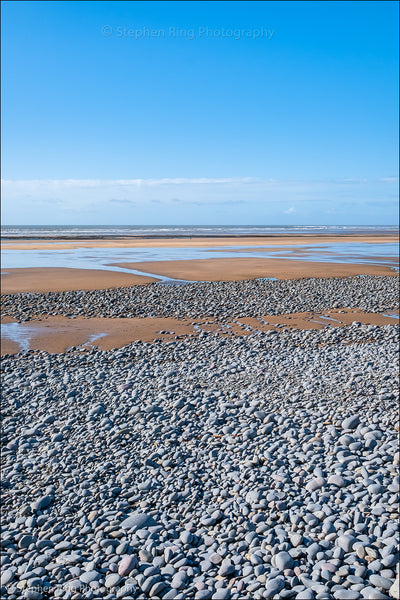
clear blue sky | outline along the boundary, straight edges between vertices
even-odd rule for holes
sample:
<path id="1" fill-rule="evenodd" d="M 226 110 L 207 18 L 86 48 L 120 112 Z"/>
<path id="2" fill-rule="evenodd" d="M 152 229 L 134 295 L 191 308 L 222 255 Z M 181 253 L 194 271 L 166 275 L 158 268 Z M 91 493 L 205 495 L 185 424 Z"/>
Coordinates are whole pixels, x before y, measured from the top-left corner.
<path id="1" fill-rule="evenodd" d="M 13 2 L 2 2 L 2 132 L 3 224 L 153 224 L 157 223 L 257 224 L 393 224 L 397 223 L 398 155 L 398 2 Z"/>

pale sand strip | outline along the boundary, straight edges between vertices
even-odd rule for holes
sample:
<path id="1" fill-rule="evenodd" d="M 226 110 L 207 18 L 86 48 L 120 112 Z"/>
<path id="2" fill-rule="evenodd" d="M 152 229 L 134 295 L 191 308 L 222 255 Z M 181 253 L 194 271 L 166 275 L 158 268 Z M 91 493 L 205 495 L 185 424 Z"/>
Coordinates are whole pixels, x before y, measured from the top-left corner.
<path id="1" fill-rule="evenodd" d="M 126 273 L 120 273 L 112 271 L 64 268 L 17 268 L 15 269 L 4 269 L 1 274 L 1 290 L 2 294 L 6 294 L 28 292 L 38 292 L 42 293 L 50 291 L 54 292 L 76 290 L 94 290 L 111 288 L 126 287 L 158 281 L 155 278 Z"/>
<path id="2" fill-rule="evenodd" d="M 277 326 L 290 329 L 321 329 L 329 324 L 333 327 L 342 327 L 355 321 L 365 324 L 382 325 L 399 323 L 396 319 L 375 313 L 365 313 L 356 309 L 333 309 L 322 313 L 307 312 L 279 315 L 266 315 L 260 318 L 240 317 L 222 325 L 210 317 L 185 321 L 172 318 L 93 318 L 87 319 L 79 317 L 75 319 L 59 316 L 21 323 L 19 327 L 30 337 L 29 343 L 30 349 L 59 353 L 73 346 L 89 349 L 93 345 L 105 350 L 121 347 L 137 340 L 151 342 L 157 339 L 168 341 L 175 339 L 175 336 L 198 336 L 200 331 L 216 332 L 222 336 L 240 335 L 245 336 L 250 334 L 248 327 L 260 331 L 276 330 Z M 1 354 L 12 354 L 20 351 L 19 346 L 14 341 L 2 338 Z M 91 336 L 105 333 L 104 337 L 89 343 Z M 3 323 L 15 322 L 10 318 L 4 318 Z M 161 335 L 160 331 L 170 332 Z M 399 311 L 387 311 L 398 314 Z M 321 317 L 332 317 L 327 319 Z"/>
<path id="3" fill-rule="evenodd" d="M 168 248 L 201 248 L 235 246 L 287 246 L 309 244 L 332 243 L 395 243 L 399 241 L 399 236 L 393 233 L 381 234 L 364 234 L 318 235 L 308 234 L 292 236 L 273 235 L 267 236 L 241 236 L 177 238 L 124 238 L 89 240 L 85 239 L 78 240 L 74 239 L 68 240 L 1 240 L 2 249 L 14 249 L 29 250 L 92 248 L 145 248 L 149 247 Z"/>
<path id="4" fill-rule="evenodd" d="M 313 277 L 317 278 L 324 277 L 343 277 L 361 275 L 394 275 L 395 273 L 390 267 L 366 264 L 342 263 L 307 261 L 276 258 L 278 259 L 246 257 L 221 258 L 189 260 L 119 263 L 115 263 L 115 266 L 141 271 L 172 278 L 193 281 L 235 281 L 266 277 L 271 277 L 283 280 Z"/>

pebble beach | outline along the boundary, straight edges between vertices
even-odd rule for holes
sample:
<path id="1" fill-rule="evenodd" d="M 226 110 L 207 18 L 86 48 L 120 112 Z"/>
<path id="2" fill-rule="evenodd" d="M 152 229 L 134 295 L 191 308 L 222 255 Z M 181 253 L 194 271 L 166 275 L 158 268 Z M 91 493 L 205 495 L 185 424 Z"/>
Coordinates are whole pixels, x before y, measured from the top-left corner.
<path id="1" fill-rule="evenodd" d="M 400 600 L 400 439 L 398 134 L 398 2 L 161 2 L 157 1 L 47 2 L 2 2 L 2 143 L 4 147 L 0 240 L 0 600 Z"/>
<path id="2" fill-rule="evenodd" d="M 246 337 L 225 337 L 204 330 L 196 337 L 146 343 L 139 341 L 110 350 L 72 348 L 60 354 L 32 350 L 3 356 L 2 441 L 2 597 L 34 599 L 239 599 L 284 598 L 315 599 L 399 598 L 398 548 L 399 490 L 398 411 L 398 324 L 366 325 L 356 321 L 344 327 L 315 330 L 250 331 Z M 197 283 L 181 285 L 150 284 L 117 289 L 2 296 L 3 314 L 21 322 L 49 314 L 70 317 L 172 317 L 186 319 L 207 315 L 222 323 L 232 317 L 348 307 L 379 313 L 397 308 L 398 276 Z"/>

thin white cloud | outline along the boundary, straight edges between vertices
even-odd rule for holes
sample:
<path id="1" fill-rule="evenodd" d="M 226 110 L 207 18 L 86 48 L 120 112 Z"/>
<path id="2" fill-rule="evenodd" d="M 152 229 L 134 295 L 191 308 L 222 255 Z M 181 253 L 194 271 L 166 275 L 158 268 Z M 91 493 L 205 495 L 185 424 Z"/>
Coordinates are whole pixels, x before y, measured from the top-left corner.
<path id="1" fill-rule="evenodd" d="M 252 177 L 222 178 L 174 178 L 122 179 L 40 179 L 22 180 L 2 179 L 0 183 L 4 186 L 17 186 L 35 188 L 39 187 L 86 188 L 127 187 L 135 187 L 140 188 L 144 187 L 163 186 L 206 185 L 241 185 L 248 184 L 268 186 L 272 187 L 279 186 L 326 185 L 360 184 L 379 183 L 398 183 L 399 177 L 382 177 L 377 179 L 359 178 L 332 178 L 319 180 L 315 179 L 311 180 L 291 179 L 282 180 L 271 178 L 265 179 Z"/>
<path id="2" fill-rule="evenodd" d="M 306 180 L 294 179 L 280 180 L 271 178 L 267 179 L 248 177 L 242 177 L 238 178 L 163 178 L 133 179 L 111 179 L 107 180 L 95 179 L 53 179 L 19 180 L 1 179 L 2 186 L 9 186 L 25 188 L 44 188 L 48 187 L 63 188 L 96 188 L 119 187 L 138 187 L 136 188 L 159 186 L 206 185 L 239 185 L 250 184 L 271 187 L 322 185 L 365 184 L 376 182 L 393 183 L 398 182 L 398 177 L 383 177 L 378 179 L 356 178 L 337 178 L 322 180 Z"/>
<path id="3" fill-rule="evenodd" d="M 94 213 L 106 223 L 109 219 L 126 218 L 148 222 L 152 218 L 166 219 L 183 218 L 190 222 L 195 211 L 204 211 L 200 218 L 212 219 L 213 211 L 220 209 L 232 213 L 247 212 L 250 219 L 253 214 L 255 222 L 260 220 L 260 215 L 283 214 L 322 214 L 332 206 L 345 215 L 351 206 L 359 211 L 368 204 L 376 213 L 376 218 L 381 220 L 383 208 L 393 211 L 396 200 L 396 177 L 383 177 L 379 179 L 335 178 L 327 180 L 283 180 L 248 177 L 226 178 L 215 178 L 94 179 L 2 180 L 2 200 L 3 218 L 9 222 L 17 222 L 21 214 L 26 215 L 27 221 L 33 215 L 37 221 L 44 220 L 57 223 L 61 212 L 73 212 L 77 214 L 87 211 Z"/>
<path id="4" fill-rule="evenodd" d="M 227 184 L 237 184 L 256 183 L 263 180 L 248 177 L 246 178 L 171 178 L 149 179 L 138 179 L 100 180 L 96 179 L 92 180 L 80 180 L 76 179 L 54 180 L 50 179 L 44 180 L 12 180 L 2 179 L 2 185 L 8 185 L 32 187 L 63 187 L 67 188 L 118 187 L 146 187 L 170 185 L 204 185 Z"/>
<path id="5" fill-rule="evenodd" d="M 121 196 L 128 201 L 149 201 L 155 193 L 164 200 L 173 197 L 179 197 L 184 203 L 192 200 L 201 201 L 218 201 L 222 195 L 234 201 L 236 195 L 242 200 L 254 198 L 255 195 L 270 201 L 280 201 L 282 193 L 289 192 L 293 193 L 293 201 L 306 198 L 311 199 L 315 195 L 321 197 L 328 190 L 334 189 L 352 193 L 351 189 L 397 183 L 397 178 L 390 177 L 373 180 L 350 178 L 323 180 L 282 180 L 247 177 L 237 178 L 176 178 L 142 179 L 106 179 L 24 180 L 2 180 L 3 199 L 27 199 L 27 197 L 45 202 L 57 199 L 69 203 L 95 201 L 99 203 L 108 202 Z"/>

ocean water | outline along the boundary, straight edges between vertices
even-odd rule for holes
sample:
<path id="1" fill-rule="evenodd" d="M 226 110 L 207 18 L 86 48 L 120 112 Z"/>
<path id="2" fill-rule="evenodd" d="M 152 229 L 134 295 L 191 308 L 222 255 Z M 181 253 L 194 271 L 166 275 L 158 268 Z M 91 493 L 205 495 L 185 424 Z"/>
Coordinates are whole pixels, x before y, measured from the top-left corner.
<path id="1" fill-rule="evenodd" d="M 159 226 L 130 226 L 123 225 L 119 226 L 1 226 L 1 238 L 8 239 L 28 238 L 32 239 L 47 238 L 93 238 L 138 236 L 143 237 L 180 237 L 243 235 L 269 235 L 328 234 L 372 233 L 389 232 L 395 233 L 399 231 L 397 226 L 360 226 L 304 225 L 300 226 L 290 225 L 279 225 L 275 226 L 265 225 L 219 226 L 210 226 L 206 225 L 200 226 L 183 225 Z"/>
<path id="2" fill-rule="evenodd" d="M 266 246 L 234 246 L 198 248 L 189 247 L 171 248 L 156 247 L 134 248 L 103 247 L 93 248 L 80 247 L 63 249 L 55 247 L 51 249 L 2 249 L 2 271 L 13 268 L 54 267 L 108 270 L 137 274 L 154 275 L 146 269 L 139 271 L 116 265 L 120 263 L 206 259 L 215 258 L 237 258 L 241 257 L 262 258 L 285 258 L 293 260 L 347 263 L 364 263 L 381 265 L 394 266 L 394 260 L 398 255 L 398 245 L 394 243 L 337 242 L 313 245 L 301 245 L 280 247 Z M 298 255 L 293 249 L 300 250 Z"/>

